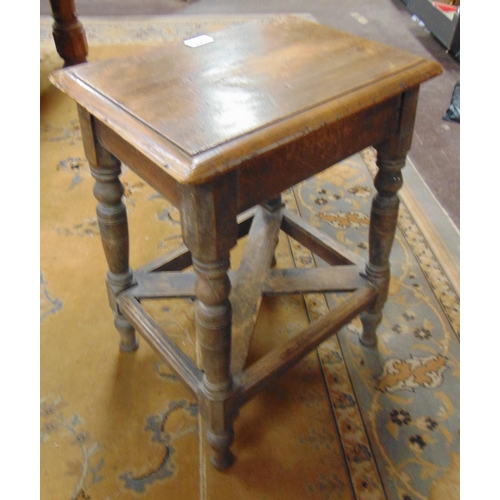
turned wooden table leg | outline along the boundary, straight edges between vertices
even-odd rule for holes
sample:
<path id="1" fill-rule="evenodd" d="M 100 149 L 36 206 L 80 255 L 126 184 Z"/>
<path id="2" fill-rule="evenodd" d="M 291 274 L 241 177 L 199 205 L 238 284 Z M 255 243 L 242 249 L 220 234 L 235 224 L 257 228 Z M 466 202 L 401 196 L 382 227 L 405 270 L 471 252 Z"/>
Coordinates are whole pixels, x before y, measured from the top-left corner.
<path id="1" fill-rule="evenodd" d="M 218 469 L 225 469 L 232 464 L 234 458 L 230 449 L 234 436 L 232 421 L 233 417 L 231 410 L 227 405 L 233 390 L 230 368 L 231 340 L 231 324 L 232 316 L 231 305 L 228 298 L 231 286 L 227 273 L 229 266 L 229 259 L 211 263 L 201 261 L 193 258 L 193 265 L 198 277 L 195 289 L 197 300 L 197 332 L 200 344 L 203 361 L 203 389 L 205 400 L 202 406 L 207 425 L 207 440 L 213 450 L 212 463 Z"/>
<path id="2" fill-rule="evenodd" d="M 405 164 L 407 153 L 410 149 L 418 97 L 418 87 L 403 94 L 399 127 L 396 135 L 376 146 L 378 171 L 374 183 L 377 193 L 372 202 L 369 235 L 369 261 L 366 267 L 366 274 L 371 281 L 377 285 L 379 291 L 377 297 L 368 309 L 361 314 L 363 330 L 360 340 L 363 345 L 371 347 L 377 344 L 376 329 L 382 319 L 382 310 L 387 299 L 390 279 L 390 269 L 389 258 L 396 230 L 399 204 L 399 198 L 397 194 L 403 183 L 401 171 Z"/>
<path id="3" fill-rule="evenodd" d="M 281 210 L 284 206 L 281 194 L 276 197 L 269 200 L 263 204 L 264 208 L 271 212 L 276 212 L 277 210 Z M 274 254 L 270 267 L 274 268 L 277 265 L 276 254 Z M 279 242 L 276 242 L 276 247 L 278 243 Z"/>
<path id="4" fill-rule="evenodd" d="M 183 193 L 181 213 L 184 243 L 191 251 L 194 269 L 198 277 L 195 287 L 197 302 L 196 322 L 198 339 L 200 344 L 203 368 L 203 382 L 199 398 L 200 410 L 207 427 L 207 440 L 212 449 L 212 464 L 220 470 L 230 467 L 234 459 L 230 446 L 234 439 L 233 422 L 237 411 L 233 403 L 233 382 L 230 369 L 232 308 L 228 297 L 232 287 L 228 275 L 230 249 L 236 244 L 238 235 L 236 198 L 234 194 L 236 186 L 234 176 L 230 175 L 206 185 L 186 187 Z"/>
<path id="5" fill-rule="evenodd" d="M 127 352 L 134 351 L 139 346 L 134 329 L 127 319 L 121 314 L 115 298 L 118 293 L 133 284 L 133 274 L 129 264 L 129 240 L 126 208 L 122 201 L 124 189 L 119 179 L 121 168 L 120 161 L 103 148 L 95 139 L 93 127 L 93 118 L 83 108 L 79 108 L 79 112 L 85 151 L 90 167 L 92 175 L 95 179 L 94 195 L 98 201 L 97 210 L 97 215 L 101 238 L 108 266 L 108 271 L 106 279 L 108 290 L 109 302 L 115 316 L 115 325 L 121 337 L 120 350 Z"/>
<path id="6" fill-rule="evenodd" d="M 74 0 L 50 0 L 52 15 L 54 20 L 53 29 L 53 36 L 56 47 L 58 53 L 64 61 L 64 67 L 70 66 L 86 62 L 88 51 L 88 45 L 84 29 L 77 16 Z"/>

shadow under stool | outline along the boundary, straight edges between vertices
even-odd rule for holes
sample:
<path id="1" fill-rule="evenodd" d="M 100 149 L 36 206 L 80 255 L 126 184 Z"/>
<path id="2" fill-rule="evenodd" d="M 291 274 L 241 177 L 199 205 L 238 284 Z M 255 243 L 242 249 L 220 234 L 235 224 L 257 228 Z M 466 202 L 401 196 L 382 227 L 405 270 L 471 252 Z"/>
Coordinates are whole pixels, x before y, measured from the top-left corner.
<path id="1" fill-rule="evenodd" d="M 116 59 L 92 62 L 57 71 L 50 77 L 53 83 L 77 102 L 85 151 L 96 183 L 94 191 L 101 237 L 109 269 L 107 279 L 109 299 L 124 352 L 137 349 L 136 331 L 144 338 L 196 396 L 206 427 L 214 467 L 223 470 L 232 464 L 233 423 L 240 407 L 275 377 L 284 372 L 360 313 L 363 329 L 360 339 L 365 346 L 376 346 L 376 327 L 380 323 L 390 277 L 389 256 L 396 228 L 402 169 L 411 141 L 420 84 L 442 72 L 438 63 L 289 15 L 281 21 L 264 25 L 248 22 L 187 40 L 177 40 Z M 369 229 L 369 259 L 368 263 L 282 206 L 280 193 L 371 145 L 377 150 L 377 172 Z M 180 210 L 184 246 L 134 272 L 129 267 L 129 239 L 126 210 L 122 201 L 123 187 L 119 179 L 121 161 Z M 351 291 L 347 299 L 296 336 L 249 365 L 245 365 L 261 300 L 264 294 L 340 291 Z M 141 298 L 196 297 L 196 329 L 202 355 L 202 370 L 180 350 L 141 305 Z M 280 229 L 331 265 L 320 269 L 274 269 L 274 254 Z M 248 239 L 239 270 L 230 270 L 230 250 L 248 233 Z M 195 273 L 181 272 L 192 264 Z"/>

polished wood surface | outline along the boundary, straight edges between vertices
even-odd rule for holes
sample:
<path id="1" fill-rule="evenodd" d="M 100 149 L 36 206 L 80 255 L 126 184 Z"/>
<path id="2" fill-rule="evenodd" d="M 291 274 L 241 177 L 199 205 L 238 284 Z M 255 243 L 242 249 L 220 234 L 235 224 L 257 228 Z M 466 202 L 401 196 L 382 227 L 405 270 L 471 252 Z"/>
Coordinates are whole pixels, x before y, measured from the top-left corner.
<path id="1" fill-rule="evenodd" d="M 85 151 L 95 178 L 98 218 L 108 267 L 107 282 L 110 303 L 121 338 L 121 350 L 130 351 L 137 347 L 136 330 L 197 397 L 216 469 L 227 469 L 235 460 L 230 448 L 234 437 L 233 423 L 241 406 L 273 379 L 283 373 L 359 313 L 364 327 L 360 340 L 364 346 L 376 346 L 376 332 L 387 297 L 390 275 L 389 258 L 397 222 L 401 173 L 411 142 L 420 84 L 441 72 L 439 64 L 291 16 L 282 22 L 265 26 L 248 23 L 212 33 L 212 43 L 193 48 L 176 41 L 112 61 L 98 61 L 52 74 L 52 82 L 78 102 Z M 376 147 L 378 168 L 369 231 L 369 259 L 368 263 L 282 206 L 279 193 L 370 145 Z M 127 216 L 121 198 L 124 190 L 118 178 L 122 161 L 180 210 L 183 246 L 133 272 L 129 269 Z M 350 297 L 289 341 L 247 367 L 247 359 L 263 294 L 271 294 L 349 290 Z M 184 355 L 140 304 L 141 299 L 196 296 L 196 329 L 203 361 L 200 369 Z M 275 249 L 280 229 L 333 266 L 326 271 L 315 269 L 275 270 Z M 249 239 L 238 270 L 230 269 L 230 251 L 245 234 Z M 182 272 L 192 265 L 194 273 Z"/>
<path id="2" fill-rule="evenodd" d="M 195 48 L 188 47 L 181 40 L 129 56 L 82 66 L 54 76 L 53 82 L 67 92 L 131 144 L 139 148 L 180 182 L 199 183 L 235 167 L 251 156 L 335 122 L 357 111 L 374 105 L 400 94 L 402 89 L 413 87 L 441 72 L 438 64 L 375 42 L 358 38 L 302 19 L 292 17 L 281 23 L 265 25 L 250 23 L 210 33 L 215 41 Z M 141 123 L 140 145 L 131 132 Z"/>

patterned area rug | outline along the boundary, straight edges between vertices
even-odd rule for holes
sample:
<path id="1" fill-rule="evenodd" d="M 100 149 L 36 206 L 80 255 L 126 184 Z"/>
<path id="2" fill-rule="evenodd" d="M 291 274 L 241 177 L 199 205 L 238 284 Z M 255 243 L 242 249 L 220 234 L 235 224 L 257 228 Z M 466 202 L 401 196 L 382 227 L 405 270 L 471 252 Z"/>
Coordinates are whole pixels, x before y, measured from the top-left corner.
<path id="1" fill-rule="evenodd" d="M 230 500 L 279 499 L 410 499 L 459 499 L 459 307 L 458 234 L 409 162 L 404 171 L 406 180 L 392 260 L 393 279 L 376 350 L 359 345 L 360 322 L 357 318 L 243 408 L 235 424 L 235 465 L 227 473 L 216 472 L 210 465 L 197 405 L 187 390 L 144 341 L 135 354 L 120 353 L 104 284 L 106 266 L 99 238 L 92 191 L 93 181 L 84 155 L 75 104 L 47 82 L 49 72 L 62 66 L 51 41 L 51 19 L 41 19 L 41 262 L 40 285 L 41 313 L 41 498 L 45 500 L 158 499 L 162 498 Z M 375 164 L 374 150 L 367 149 L 283 194 L 288 207 L 365 258 Z M 186 37 L 249 19 L 237 16 L 225 18 L 82 19 L 89 39 L 91 60 L 134 50 L 132 45 L 153 44 L 170 37 Z M 137 267 L 177 246 L 181 242 L 178 212 L 125 166 L 123 177 L 131 234 L 131 265 Z M 341 293 L 266 298 L 263 303 L 250 356 L 252 360 L 299 331 L 343 297 Z M 185 352 L 199 361 L 191 300 L 168 300 L 143 304 Z M 297 243 L 282 234 L 277 251 L 278 267 L 311 267 L 325 264 Z M 231 256 L 236 266 L 244 244 L 243 239 Z M 281 16 L 256 16 L 262 22 L 272 22 Z"/>

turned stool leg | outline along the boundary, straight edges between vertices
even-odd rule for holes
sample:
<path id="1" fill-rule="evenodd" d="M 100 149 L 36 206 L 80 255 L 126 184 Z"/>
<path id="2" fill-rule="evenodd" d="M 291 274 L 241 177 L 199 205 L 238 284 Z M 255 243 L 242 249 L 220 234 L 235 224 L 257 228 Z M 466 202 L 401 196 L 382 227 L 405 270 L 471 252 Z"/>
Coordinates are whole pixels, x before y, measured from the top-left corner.
<path id="1" fill-rule="evenodd" d="M 94 195 L 98 202 L 97 209 L 97 215 L 101 238 L 108 266 L 107 281 L 109 302 L 115 316 L 114 323 L 121 337 L 120 347 L 122 351 L 129 352 L 137 349 L 138 343 L 134 329 L 125 317 L 121 314 L 115 299 L 117 293 L 133 284 L 133 274 L 129 264 L 129 240 L 126 208 L 122 201 L 124 190 L 123 186 L 119 179 L 121 168 L 120 161 L 103 148 L 94 138 L 92 117 L 80 107 L 80 120 L 86 156 L 89 162 L 92 175 L 95 179 Z"/>
<path id="2" fill-rule="evenodd" d="M 380 153 L 377 162 L 379 169 L 375 179 L 375 186 L 378 192 L 372 203 L 369 239 L 369 261 L 366 267 L 366 276 L 379 287 L 379 291 L 376 299 L 369 309 L 360 314 L 363 327 L 363 332 L 360 339 L 362 344 L 366 346 L 374 346 L 376 342 L 376 329 L 382 318 L 382 309 L 387 299 L 390 276 L 390 270 L 389 257 L 396 229 L 399 203 L 397 192 L 402 185 L 402 179 L 401 170 L 405 163 L 405 158 L 397 160 L 386 160 Z"/>
<path id="3" fill-rule="evenodd" d="M 281 194 L 276 197 L 271 199 L 261 205 L 265 208 L 270 212 L 275 212 L 282 209 L 284 205 L 283 204 Z M 276 255 L 274 255 L 270 265 L 273 269 L 277 264 Z M 278 245 L 278 241 L 277 240 L 276 245 L 277 246 Z"/>
<path id="4" fill-rule="evenodd" d="M 84 29 L 77 17 L 74 0 L 50 0 L 52 15 L 54 20 L 53 29 L 53 36 L 56 47 L 58 53 L 64 61 L 64 67 L 66 67 L 86 62 L 86 58 L 88 53 L 88 45 Z"/>
<path id="5" fill-rule="evenodd" d="M 126 208 L 122 201 L 124 190 L 119 178 L 121 171 L 120 162 L 104 150 L 100 153 L 99 164 L 91 165 L 91 172 L 96 181 L 94 189 L 94 195 L 98 201 L 97 210 L 97 215 L 102 242 L 109 268 L 106 279 L 110 298 L 110 304 L 115 315 L 115 325 L 121 337 L 120 350 L 128 352 L 137 349 L 138 344 L 134 329 L 123 315 L 121 315 L 114 299 L 117 293 L 133 284 L 133 275 L 129 265 L 129 241 Z"/>
<path id="6" fill-rule="evenodd" d="M 399 204 L 399 198 L 397 194 L 403 183 L 401 171 L 406 161 L 406 155 L 410 148 L 418 96 L 418 88 L 409 91 L 403 95 L 399 127 L 398 133 L 388 140 L 377 146 L 377 165 L 379 169 L 374 182 L 377 193 L 372 202 L 369 235 L 369 261 L 366 267 L 366 275 L 377 286 L 379 291 L 377 297 L 368 309 L 360 315 L 363 329 L 360 341 L 363 345 L 371 347 L 377 344 L 376 329 L 382 319 L 382 310 L 387 299 L 390 279 L 390 269 L 389 258 L 396 230 Z"/>
<path id="7" fill-rule="evenodd" d="M 212 462 L 217 469 L 227 469 L 233 462 L 234 458 L 230 448 L 234 435 L 232 423 L 233 417 L 231 410 L 226 403 L 232 395 L 232 381 L 230 369 L 231 341 L 231 324 L 232 314 L 230 302 L 228 298 L 231 286 L 227 272 L 229 265 L 229 258 L 213 263 L 206 263 L 193 258 L 193 265 L 198 277 L 195 289 L 197 300 L 197 331 L 201 349 L 204 373 L 203 382 L 203 388 L 205 399 L 204 411 L 207 425 L 207 439 L 213 451 Z"/>
<path id="8" fill-rule="evenodd" d="M 230 249 L 236 245 L 238 236 L 236 186 L 236 175 L 227 175 L 206 185 L 188 186 L 183 189 L 181 207 L 182 230 L 184 242 L 191 252 L 194 269 L 197 275 L 195 290 L 197 302 L 196 327 L 201 350 L 203 369 L 203 382 L 199 398 L 200 410 L 207 427 L 207 440 L 212 449 L 212 465 L 220 470 L 230 467 L 234 460 L 230 447 L 234 437 L 233 422 L 237 412 L 234 403 L 233 382 L 230 369 L 232 310 L 229 296 L 231 285 L 228 275 Z"/>

